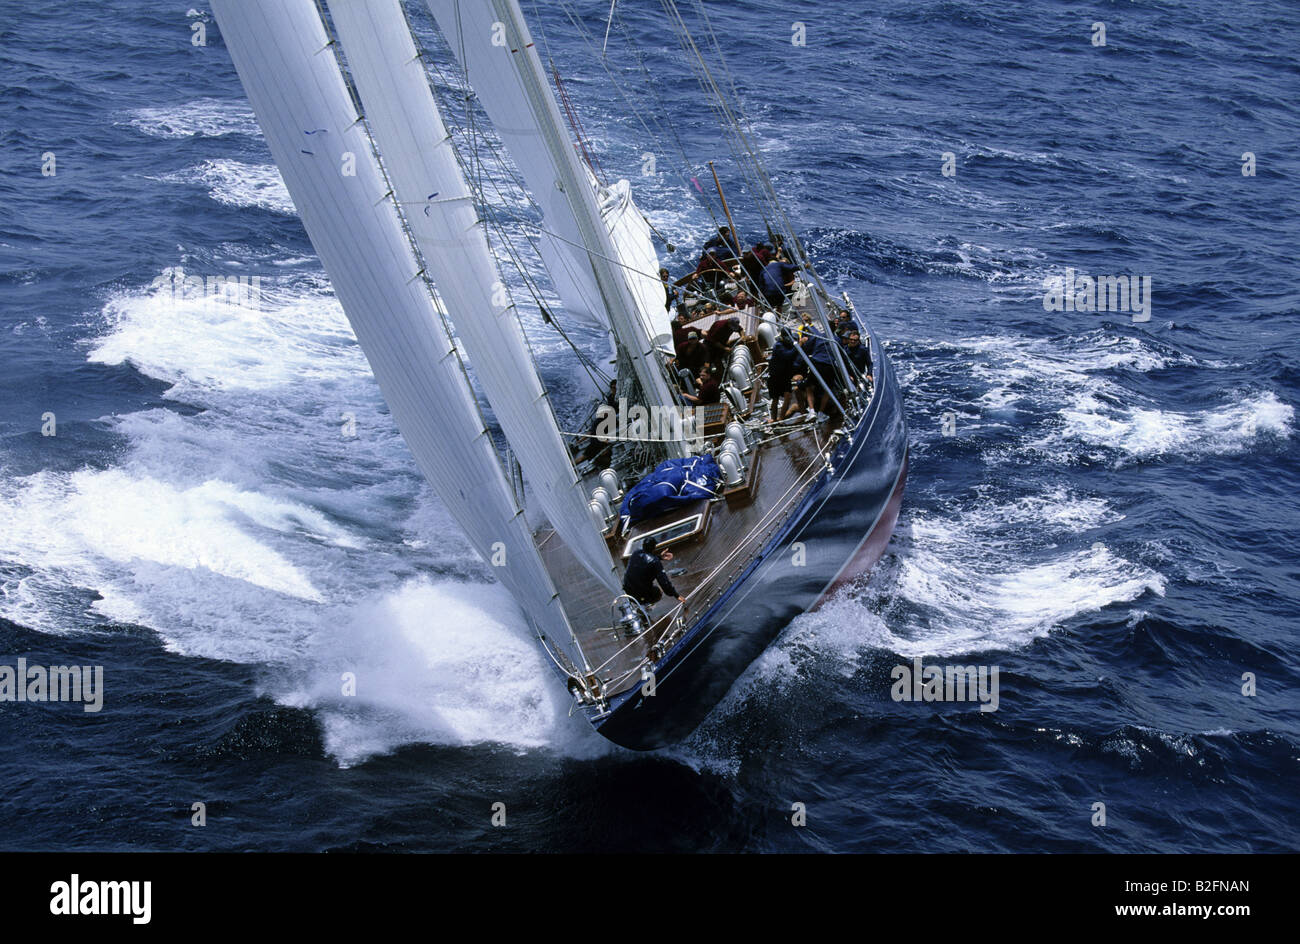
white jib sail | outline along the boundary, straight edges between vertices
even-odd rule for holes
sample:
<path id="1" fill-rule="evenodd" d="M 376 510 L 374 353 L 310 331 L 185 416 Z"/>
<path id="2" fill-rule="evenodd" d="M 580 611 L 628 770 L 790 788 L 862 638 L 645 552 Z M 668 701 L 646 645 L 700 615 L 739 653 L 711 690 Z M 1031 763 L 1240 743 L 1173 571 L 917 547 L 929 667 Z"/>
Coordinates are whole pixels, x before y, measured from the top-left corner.
<path id="1" fill-rule="evenodd" d="M 614 594 L 620 583 L 608 546 L 592 522 L 588 502 L 534 364 L 515 310 L 509 303 L 476 206 L 435 101 L 399 0 L 329 0 L 328 8 L 374 140 L 409 227 L 497 419 L 526 476 L 533 495 L 559 536 L 574 554 Z"/>
<path id="2" fill-rule="evenodd" d="M 510 94 L 498 73 L 503 64 L 490 54 L 502 52 L 499 46 L 489 48 L 495 16 L 488 14 L 484 20 L 481 0 L 463 3 L 458 0 L 430 0 L 429 5 L 445 38 L 468 75 L 468 79 L 504 145 L 518 167 L 543 217 L 536 246 L 568 313 L 603 327 L 609 325 L 601 296 L 582 243 L 581 232 L 563 192 L 557 188 L 558 173 L 534 121 L 526 98 L 521 94 Z M 499 86 L 505 94 L 496 94 Z"/>
<path id="3" fill-rule="evenodd" d="M 393 416 L 421 470 L 484 560 L 504 563 L 495 572 L 538 627 L 555 641 L 569 638 L 568 623 L 521 511 L 514 501 L 465 374 L 437 312 L 374 157 L 313 0 L 214 0 L 213 8 L 225 42 L 298 213 L 371 366 Z"/>
<path id="4" fill-rule="evenodd" d="M 533 168 L 529 183 L 536 199 L 566 203 L 590 263 L 616 339 L 630 359 L 648 406 L 668 406 L 675 402 L 632 294 L 615 246 L 600 211 L 587 168 L 581 162 L 568 135 L 518 4 L 512 0 L 425 0 L 468 75 L 468 80 L 521 169 Z M 670 446 L 670 452 L 681 454 L 680 443 Z"/>

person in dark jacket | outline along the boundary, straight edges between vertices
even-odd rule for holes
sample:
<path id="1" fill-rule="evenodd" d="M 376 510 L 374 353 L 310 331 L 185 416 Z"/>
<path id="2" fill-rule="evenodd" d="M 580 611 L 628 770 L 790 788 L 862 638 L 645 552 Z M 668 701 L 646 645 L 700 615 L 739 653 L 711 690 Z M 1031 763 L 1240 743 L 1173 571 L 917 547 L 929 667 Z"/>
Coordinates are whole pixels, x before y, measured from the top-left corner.
<path id="1" fill-rule="evenodd" d="M 844 353 L 851 364 L 865 377 L 871 375 L 872 361 L 869 347 L 862 343 L 859 331 L 854 330 L 848 332 L 844 340 Z"/>
<path id="2" fill-rule="evenodd" d="M 832 323 L 832 328 L 836 338 L 842 342 L 846 340 L 848 333 L 860 331 L 858 326 L 847 309 L 840 309 L 837 314 L 835 319 Z"/>
<path id="3" fill-rule="evenodd" d="M 741 254 L 738 241 L 731 231 L 729 227 L 724 226 L 719 228 L 717 234 L 705 242 L 703 248 L 704 252 L 712 252 L 720 259 L 740 260 Z"/>
<path id="4" fill-rule="evenodd" d="M 787 330 L 782 329 L 778 339 L 768 357 L 768 368 L 767 377 L 772 421 L 784 416 L 791 397 L 792 379 L 796 372 L 796 362 L 798 355 L 791 336 Z"/>
<path id="5" fill-rule="evenodd" d="M 672 317 L 670 324 L 675 351 L 679 356 L 682 347 L 685 343 L 691 331 L 689 327 L 685 313 L 680 309 Z"/>
<path id="6" fill-rule="evenodd" d="M 809 408 L 816 407 L 816 413 L 824 419 L 830 399 L 827 384 L 836 377 L 834 358 L 829 342 L 816 333 L 810 332 L 803 336 L 801 347 L 811 363 L 811 374 L 808 388 L 809 394 Z"/>
<path id="7" fill-rule="evenodd" d="M 643 539 L 640 549 L 632 554 L 626 567 L 622 590 L 649 608 L 656 603 L 666 594 L 684 604 L 685 600 L 674 587 L 666 574 L 663 564 L 673 558 L 671 551 L 656 553 L 657 541 L 653 536 Z"/>
<path id="8" fill-rule="evenodd" d="M 766 302 L 772 307 L 779 310 L 785 303 L 791 293 L 795 275 L 798 270 L 797 266 L 780 256 L 765 265 L 762 271 L 762 281 L 761 288 Z"/>
<path id="9" fill-rule="evenodd" d="M 708 364 L 709 354 L 707 346 L 695 330 L 688 330 L 686 340 L 676 349 L 678 364 L 690 371 L 693 375 L 697 374 Z"/>
<path id="10" fill-rule="evenodd" d="M 708 349 L 710 362 L 721 365 L 725 363 L 732 346 L 730 340 L 733 335 L 741 335 L 743 330 L 738 318 L 719 318 L 708 329 L 705 336 L 705 342 Z"/>
<path id="11" fill-rule="evenodd" d="M 761 296 L 763 285 L 763 270 L 772 257 L 772 248 L 763 244 L 758 244 L 744 254 L 741 260 L 742 278 L 742 283 L 748 293 L 756 297 Z"/>

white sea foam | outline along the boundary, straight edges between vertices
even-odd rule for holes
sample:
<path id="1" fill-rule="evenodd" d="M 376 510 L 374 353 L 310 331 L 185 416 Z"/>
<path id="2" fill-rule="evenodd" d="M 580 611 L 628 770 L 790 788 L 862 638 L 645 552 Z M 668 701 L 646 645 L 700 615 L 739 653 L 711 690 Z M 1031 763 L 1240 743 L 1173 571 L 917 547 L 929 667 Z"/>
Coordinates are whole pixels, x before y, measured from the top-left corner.
<path id="1" fill-rule="evenodd" d="M 260 136 L 260 131 L 254 115 L 244 102 L 213 99 L 200 99 L 186 104 L 145 107 L 132 112 L 128 124 L 145 134 L 155 137 L 174 139 L 194 137 L 220 137 L 232 135 Z"/>
<path id="2" fill-rule="evenodd" d="M 112 468 L 106 471 L 80 470 L 69 475 L 43 472 L 23 481 L 17 495 L 4 499 L 0 538 L 7 553 L 17 555 L 26 565 L 89 574 L 130 567 L 135 562 L 203 571 L 307 601 L 324 599 L 310 578 L 275 549 L 272 542 L 253 536 L 256 531 L 285 531 L 311 520 L 319 529 L 323 523 L 314 511 L 249 493 L 214 479 L 189 489 Z"/>
<path id="3" fill-rule="evenodd" d="M 112 468 L 54 472 L 5 481 L 0 492 L 0 560 L 11 577 L 0 585 L 0 614 L 47 632 L 85 632 L 89 617 L 147 625 L 175 652 L 257 665 L 264 692 L 281 702 L 315 709 L 331 754 L 345 764 L 408 742 L 467 744 L 490 742 L 584 754 L 606 749 L 581 718 L 567 716 L 568 700 L 511 599 L 497 587 L 412 465 L 339 307 L 318 273 L 265 275 L 258 309 L 227 300 L 177 298 L 165 287 L 118 293 L 105 305 L 103 333 L 88 347 L 90 360 L 129 364 L 172 385 L 167 395 L 202 410 L 194 414 L 156 408 L 109 419 L 125 445 Z M 357 696 L 341 696 L 339 674 L 357 673 Z M 340 431 L 344 411 L 356 418 L 356 436 Z"/>
<path id="4" fill-rule="evenodd" d="M 852 680 L 867 657 L 884 651 L 897 658 L 983 659 L 983 653 L 1020 649 L 1082 615 L 1165 591 L 1165 577 L 1145 565 L 1123 558 L 1099 542 L 1071 550 L 1091 530 L 1122 518 L 1104 500 L 1078 495 L 1063 487 L 1002 503 L 981 497 L 948 513 L 912 512 L 906 505 L 892 544 L 894 550 L 863 583 L 844 589 L 815 612 L 799 615 L 746 671 L 696 735 L 671 755 L 698 769 L 707 769 L 721 776 L 735 775 L 742 753 L 727 730 L 727 720 L 755 697 L 765 700 L 781 699 L 792 686 L 823 679 L 831 673 Z"/>
<path id="5" fill-rule="evenodd" d="M 166 175 L 163 179 L 171 182 L 194 183 L 208 187 L 211 198 L 225 205 L 239 207 L 255 207 L 287 215 L 296 215 L 296 210 L 277 167 L 272 164 L 256 164 L 230 159 L 211 159 L 181 171 Z"/>
<path id="6" fill-rule="evenodd" d="M 965 372 L 986 388 L 972 401 L 977 413 L 1002 411 L 1022 405 L 1045 413 L 1038 428 L 1030 430 L 1022 446 L 1054 462 L 1072 462 L 1083 456 L 1121 463 L 1164 456 L 1185 457 L 1243 452 L 1275 439 L 1288 439 L 1293 432 L 1294 408 L 1271 391 L 1215 390 L 1206 409 L 1182 411 L 1158 408 L 1156 402 L 1104 373 L 1118 368 L 1140 374 L 1169 368 L 1223 369 L 1228 364 L 1160 351 L 1141 338 L 1098 331 L 1077 338 L 1049 340 L 999 336 L 970 338 L 940 346 L 963 351 Z M 913 373 L 914 381 L 926 379 Z"/>
<path id="7" fill-rule="evenodd" d="M 282 700 L 319 709 L 331 752 L 345 764 L 411 742 L 469 744 L 490 741 L 521 749 L 562 747 L 573 753 L 605 753 L 609 748 L 584 722 L 567 717 L 571 702 L 542 653 L 522 629 L 525 621 L 508 594 L 500 586 L 417 579 L 358 605 L 322 624 L 313 634 L 305 654 L 312 676 Z M 347 671 L 355 675 L 355 696 L 343 695 L 342 675 Z"/>
<path id="8" fill-rule="evenodd" d="M 1045 537 L 1062 541 L 1122 518 L 1102 500 L 1077 496 L 1063 488 L 1001 504 L 981 499 L 948 515 L 906 511 L 894 539 L 896 554 L 882 563 L 863 584 L 839 593 L 817 611 L 797 617 L 730 692 L 728 702 L 742 701 L 754 686 L 783 685 L 816 667 L 849 676 L 857 670 L 863 656 L 882 649 L 904 658 L 927 656 L 952 658 L 989 651 L 1021 648 L 1083 614 L 1165 590 L 1165 579 L 1152 569 L 1116 554 L 1099 542 L 1080 549 L 1041 548 Z"/>
<path id="9" fill-rule="evenodd" d="M 1037 442 L 1043 449 L 1050 449 L 1062 441 L 1075 441 L 1109 450 L 1116 450 L 1133 459 L 1231 454 L 1249 450 L 1266 438 L 1288 439 L 1293 431 L 1294 407 L 1283 402 L 1271 391 L 1235 397 L 1226 405 L 1202 411 L 1188 412 L 1131 406 L 1116 406 L 1089 395 L 1081 395 L 1071 407 L 1061 411 L 1062 426 Z"/>
<path id="10" fill-rule="evenodd" d="M 153 290 L 121 292 L 110 299 L 103 312 L 109 330 L 92 345 L 89 360 L 108 364 L 129 363 L 149 375 L 197 390 L 224 389 L 268 390 L 297 382 L 319 382 L 366 375 L 365 362 L 340 306 L 323 282 L 303 284 L 266 277 L 256 306 L 225 298 L 181 296 L 171 289 L 177 269 L 169 267 Z M 248 270 L 225 269 L 211 272 L 192 270 L 183 274 L 199 276 L 241 274 Z"/>

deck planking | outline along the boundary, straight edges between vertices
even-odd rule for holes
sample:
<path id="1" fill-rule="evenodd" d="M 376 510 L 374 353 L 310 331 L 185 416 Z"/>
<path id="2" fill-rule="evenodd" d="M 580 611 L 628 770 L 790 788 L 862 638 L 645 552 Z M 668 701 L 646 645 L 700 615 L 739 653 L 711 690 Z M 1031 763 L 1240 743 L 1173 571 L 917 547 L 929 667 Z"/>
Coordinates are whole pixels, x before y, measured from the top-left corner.
<path id="1" fill-rule="evenodd" d="M 688 601 L 684 617 L 688 628 L 732 582 L 791 512 L 822 466 L 828 425 L 821 423 L 817 429 L 806 428 L 757 447 L 760 467 L 750 495 L 713 499 L 707 529 L 700 539 L 671 547 L 675 557 L 665 565 L 674 586 Z M 612 631 L 612 595 L 582 564 L 549 527 L 537 534 L 543 561 L 557 588 L 562 603 L 589 664 L 611 695 L 641 682 L 639 668 L 653 646 L 669 628 L 677 601 L 665 598 L 650 609 L 652 629 L 633 640 Z M 621 554 L 626 537 L 611 544 L 611 558 Z"/>

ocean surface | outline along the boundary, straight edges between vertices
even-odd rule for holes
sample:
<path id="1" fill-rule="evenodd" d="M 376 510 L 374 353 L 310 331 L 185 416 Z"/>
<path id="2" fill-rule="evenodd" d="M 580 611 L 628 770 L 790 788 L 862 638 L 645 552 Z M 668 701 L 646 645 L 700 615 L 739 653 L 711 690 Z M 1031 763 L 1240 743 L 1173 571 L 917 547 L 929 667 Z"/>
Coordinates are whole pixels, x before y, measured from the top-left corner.
<path id="1" fill-rule="evenodd" d="M 797 618 L 684 744 L 642 755 L 610 746 L 575 716 L 515 608 L 417 473 L 280 181 L 209 10 L 145 1 L 43 7 L 0 1 L 0 663 L 103 665 L 104 708 L 0 702 L 0 850 L 1275 852 L 1300 849 L 1300 579 L 1296 402 L 1300 401 L 1300 135 L 1300 6 L 1289 0 L 1244 3 L 712 2 L 706 5 L 777 192 L 830 287 L 848 292 L 886 344 L 904 383 L 912 441 L 911 472 L 898 530 L 879 568 L 817 612 Z M 664 259 L 681 275 L 713 224 L 682 167 L 684 150 L 705 189 L 715 159 L 746 237 L 762 236 L 732 159 L 658 3 L 619 4 L 607 72 L 598 56 L 608 3 L 523 4 L 607 175 L 632 179 L 642 209 L 678 250 Z M 999 666 L 1000 706 L 893 701 L 890 670 L 919 656 L 926 664 Z M 1045 309 L 1045 285 L 1065 273 L 1150 277 L 1152 315 Z M 575 402 L 587 389 L 563 342 L 530 312 L 526 321 L 550 386 Z M 257 304 L 176 296 L 177 274 L 259 276 Z M 489 201 L 511 227 L 527 223 L 527 201 L 507 188 Z M 656 139 L 635 115 L 660 107 Z M 431 53 L 447 52 L 413 9 Z M 356 696 L 341 694 L 341 673 L 357 674 Z"/>

